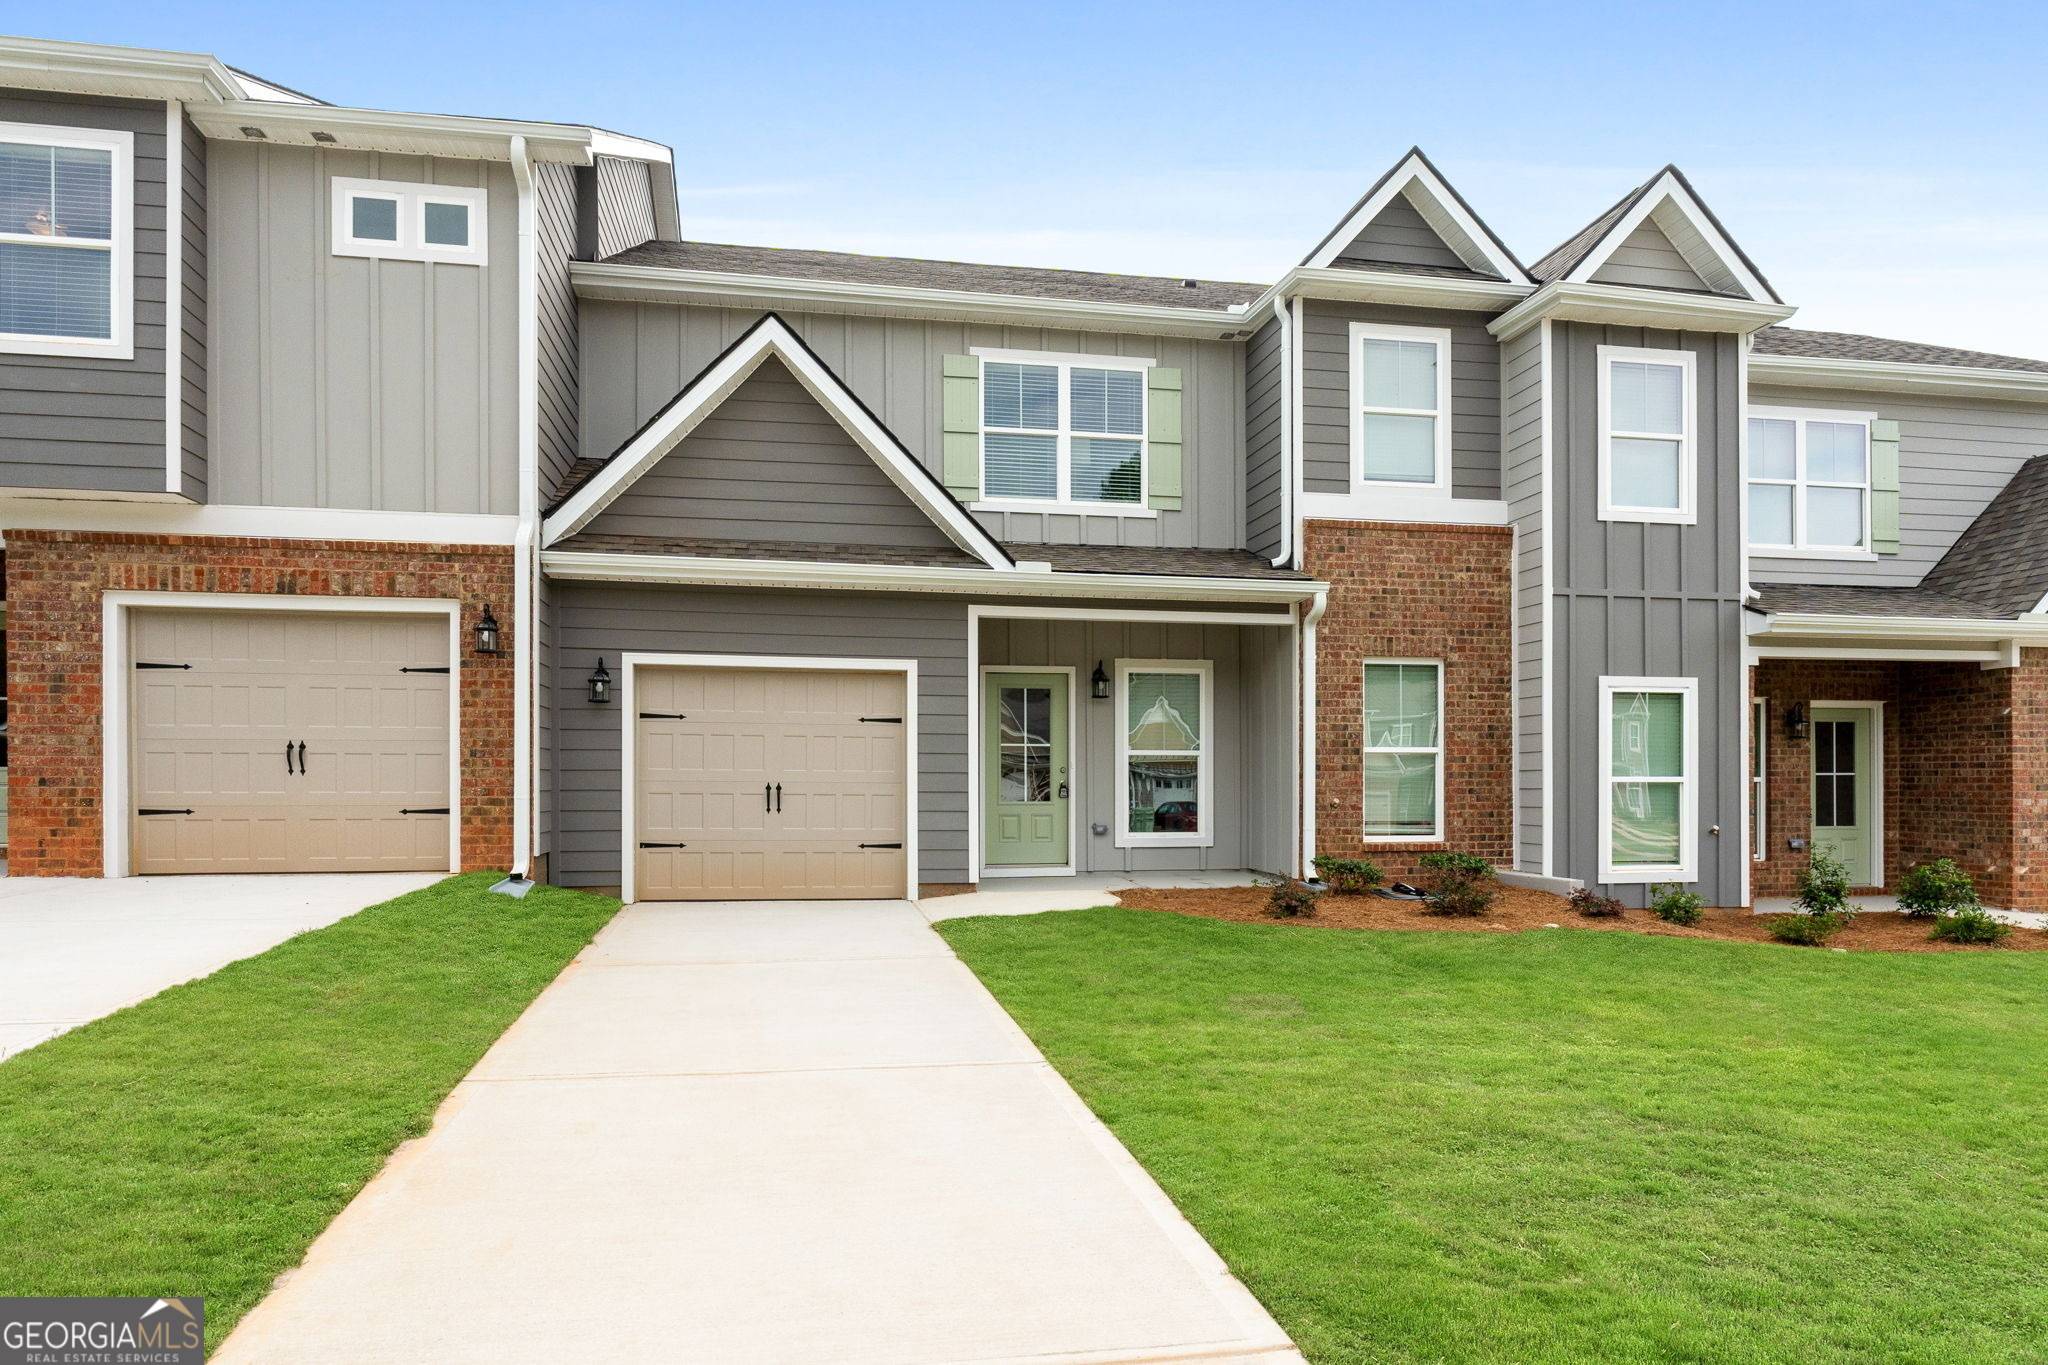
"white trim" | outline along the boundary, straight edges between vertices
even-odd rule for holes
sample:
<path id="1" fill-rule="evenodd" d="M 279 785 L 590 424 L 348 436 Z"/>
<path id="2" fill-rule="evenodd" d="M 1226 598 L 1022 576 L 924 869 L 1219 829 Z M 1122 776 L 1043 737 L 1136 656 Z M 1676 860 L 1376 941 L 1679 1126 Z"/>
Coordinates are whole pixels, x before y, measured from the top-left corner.
<path id="1" fill-rule="evenodd" d="M 1867 886 L 1881 886 L 1885 883 L 1886 855 L 1884 832 L 1884 742 L 1886 714 L 1884 701 L 1852 700 L 1808 700 L 1809 727 L 1817 709 L 1867 710 L 1875 716 L 1871 742 L 1871 773 L 1868 787 L 1871 824 L 1869 854 L 1869 865 L 1862 870 L 1876 875 L 1870 880 L 1851 884 Z M 1808 794 L 1809 833 L 1811 838 L 1813 786 L 1815 751 L 1809 745 Z"/>
<path id="2" fill-rule="evenodd" d="M 1327 269 L 1397 195 L 1403 195 L 1439 236 L 1467 266 L 1479 272 L 1491 271 L 1509 282 L 1526 283 L 1529 276 L 1494 241 L 1492 235 L 1459 201 L 1418 150 L 1411 151 L 1303 262 L 1303 269 Z"/>
<path id="3" fill-rule="evenodd" d="M 129 687 L 128 613 L 134 610 L 248 610 L 294 614 L 311 613 L 446 616 L 449 624 L 449 871 L 461 871 L 462 794 L 461 666 L 462 660 L 461 603 L 449 599 L 352 597 L 204 592 L 108 591 L 102 594 L 101 720 L 103 876 L 113 878 L 130 876 Z"/>
<path id="4" fill-rule="evenodd" d="M 1446 493 L 1426 494 L 1401 494 L 1398 484 L 1374 484 L 1369 492 L 1363 489 L 1350 493 L 1303 492 L 1302 513 L 1305 519 L 1365 521 L 1454 525 L 1510 526 L 1515 519 L 1507 503 L 1501 499 L 1461 498 Z M 1423 485 L 1404 485 L 1419 488 Z"/>
<path id="5" fill-rule="evenodd" d="M 1048 499 L 1040 500 L 1017 497 L 994 499 L 980 499 L 968 505 L 973 512 L 1043 514 L 1057 514 L 1081 516 L 1111 516 L 1135 519 L 1158 519 L 1159 510 L 1141 505 Z"/>
<path id="6" fill-rule="evenodd" d="M 8 87 L 152 99 L 220 100 L 242 95 L 242 84 L 226 66 L 210 55 L 25 37 L 0 38 L 0 84 Z"/>
<path id="7" fill-rule="evenodd" d="M 1361 662 L 1360 686 L 1362 727 L 1360 750 L 1361 834 L 1363 843 L 1390 845 L 1443 842 L 1445 838 L 1445 776 L 1447 740 L 1445 721 L 1446 664 L 1443 658 L 1413 658 L 1369 657 Z M 1365 704 L 1366 670 L 1376 665 L 1397 665 L 1407 667 L 1430 667 L 1436 671 L 1436 743 L 1432 746 L 1375 746 L 1370 741 L 1370 713 Z M 1365 810 L 1365 799 L 1367 795 L 1365 758 L 1375 753 L 1414 754 L 1429 753 L 1435 760 L 1434 818 L 1432 830 L 1428 835 L 1388 834 L 1375 835 L 1370 832 L 1370 819 Z"/>
<path id="8" fill-rule="evenodd" d="M 182 492 L 183 387 L 182 383 L 184 194 L 183 183 L 183 128 L 182 105 L 177 99 L 166 101 L 165 200 L 165 272 L 164 387 L 166 468 L 166 492 L 177 494 Z"/>
<path id="9" fill-rule="evenodd" d="M 905 677 L 906 899 L 915 901 L 919 895 L 918 668 L 916 659 L 848 658 L 767 655 L 630 652 L 622 653 L 617 694 L 621 727 L 621 900 L 629 905 L 635 901 L 637 753 L 635 679 L 638 668 L 677 668 L 787 670 L 900 673 Z"/>
<path id="10" fill-rule="evenodd" d="M 1989 664 L 2002 662 L 2005 656 L 2000 648 L 1935 648 L 1917 649 L 1907 646 L 1766 645 L 1750 645 L 1750 657 L 1755 660 L 1779 659 L 1906 662 L 1975 662 Z"/>
<path id="11" fill-rule="evenodd" d="M 215 103 L 193 104 L 188 114 L 209 140 L 248 141 L 250 128 L 267 144 L 313 148 L 338 146 L 353 152 L 386 152 L 414 156 L 452 157 L 508 162 L 513 137 L 525 137 L 532 161 L 585 166 L 592 164 L 593 130 L 587 127 L 520 120 L 365 109 L 328 105 L 306 105 L 231 98 Z"/>
<path id="12" fill-rule="evenodd" d="M 1920 640 L 1963 641 L 2016 640 L 2033 647 L 2048 646 L 2048 619 L 2028 616 L 2007 619 L 1987 618 L 1983 619 L 1893 616 L 1879 617 L 1821 613 L 1771 613 L 1747 632 L 1752 638 L 1767 637 L 1772 640 L 1830 637 L 1853 640 Z"/>
<path id="13" fill-rule="evenodd" d="M 1002 363 L 1071 366 L 1140 370 L 1150 370 L 1158 364 L 1156 358 L 1067 351 L 1049 351 L 983 346 L 969 347 L 969 354 L 987 361 Z"/>
<path id="14" fill-rule="evenodd" d="M 1540 683 L 1541 846 L 1540 874 L 1547 879 L 1554 876 L 1553 833 L 1550 814 L 1553 807 L 1555 746 L 1553 725 L 1554 695 L 1553 563 L 1557 529 L 1554 519 L 1554 450 L 1552 424 L 1553 326 L 1548 318 L 1539 323 L 1539 359 L 1541 394 L 1539 413 L 1539 446 L 1541 521 L 1544 535 L 1540 549 Z"/>
<path id="15" fill-rule="evenodd" d="M 376 180 L 336 176 L 330 180 L 331 252 L 337 256 L 479 266 L 488 265 L 488 189 L 417 182 Z M 425 211 L 428 204 L 459 204 L 468 210 L 469 241 L 463 246 L 430 244 L 425 239 Z M 384 200 L 393 203 L 395 240 L 360 238 L 353 235 L 352 202 L 358 199 Z"/>
<path id="16" fill-rule="evenodd" d="M 1113 831 L 1116 848 L 1175 847 L 1213 847 L 1216 815 L 1212 801 L 1215 735 L 1216 728 L 1213 697 L 1213 662 L 1208 659 L 1119 659 L 1114 660 L 1115 796 Z M 1191 833 L 1130 832 L 1128 678 L 1133 672 L 1193 674 L 1199 678 L 1199 728 L 1193 753 L 1146 750 L 1143 754 L 1183 759 L 1193 756 L 1197 767 L 1197 832 Z"/>
<path id="17" fill-rule="evenodd" d="M 1316 815 L 1319 778 L 1318 707 L 1318 626 L 1328 606 L 1328 593 L 1319 593 L 1302 613 L 1296 629 L 1299 686 L 1290 688 L 1292 718 L 1296 731 L 1294 747 L 1299 767 L 1300 798 L 1296 814 L 1299 826 L 1299 866 L 1292 871 L 1303 879 L 1313 874 L 1317 843 Z"/>
<path id="18" fill-rule="evenodd" d="M 516 274 L 519 292 L 516 320 L 519 497 L 514 543 L 513 666 L 513 833 L 509 876 L 528 878 L 536 836 L 538 762 L 534 700 L 538 693 L 538 564 L 535 552 L 539 523 L 539 393 L 537 188 L 525 137 L 511 138 L 510 156 L 516 196 Z M 472 219 L 472 232 L 481 242 L 485 224 L 481 217 Z"/>
<path id="19" fill-rule="evenodd" d="M 0 232 L 0 240 L 44 250 L 73 249 L 107 254 L 109 261 L 109 334 L 106 338 L 53 336 L 31 333 L 0 333 L 0 354 L 83 357 L 122 360 L 134 359 L 135 271 L 134 201 L 135 197 L 134 136 L 130 131 L 18 123 L 0 123 L 0 141 L 107 152 L 110 156 L 110 236 L 106 239 L 46 238 L 23 232 Z"/>
<path id="20" fill-rule="evenodd" d="M 1752 463 L 1744 466 L 1743 482 L 1744 541 L 1750 555 L 1762 558 L 1874 562 L 1880 557 L 1872 550 L 1874 486 L 1870 429 L 1878 416 L 1873 412 L 1744 403 L 1743 439 L 1746 444 L 1751 421 L 1791 422 L 1794 433 L 1794 470 L 1791 479 L 1759 477 Z M 1862 428 L 1864 476 L 1860 484 L 1811 480 L 1808 468 L 1808 427 L 1815 422 Z M 1860 491 L 1862 506 L 1859 546 L 1819 546 L 1807 544 L 1808 489 L 1815 486 Z M 1751 489 L 1759 482 L 1792 489 L 1793 543 L 1777 545 L 1749 545 L 1749 510 Z"/>
<path id="21" fill-rule="evenodd" d="M 1504 342 L 1544 319 L 1591 322 L 1690 331 L 1732 332 L 1746 335 L 1791 317 L 1796 310 L 1789 305 L 1760 303 L 1730 297 L 1609 284 L 1575 284 L 1560 280 L 1547 284 L 1487 323 L 1488 331 Z"/>
<path id="22" fill-rule="evenodd" d="M 1859 388 L 1891 392 L 1948 394 L 2005 399 L 2020 402 L 2048 402 L 2048 373 L 1994 368 L 1759 353 L 1754 358 L 1754 370 L 1762 383 L 1796 387 Z"/>
<path id="23" fill-rule="evenodd" d="M 1289 307 L 1285 297 L 1276 295 L 1272 302 L 1277 331 L 1279 382 L 1277 438 L 1280 488 L 1280 506 L 1279 547 L 1269 562 L 1277 568 L 1292 565 L 1293 540 L 1298 530 L 1297 498 L 1291 457 L 1293 345 Z"/>
<path id="24" fill-rule="evenodd" d="M 975 510 L 1157 517 L 1157 512 L 1148 505 L 1150 461 L 1150 389 L 1148 372 L 1156 363 L 1148 358 L 1103 357 L 1079 353 L 1061 353 L 974 347 L 970 352 L 980 363 L 977 385 L 979 411 L 977 486 L 985 490 L 989 482 L 987 441 L 990 434 L 1052 437 L 1054 444 L 1054 496 L 1040 499 L 1021 494 L 1006 494 L 976 502 Z M 991 429 L 987 416 L 987 367 L 990 363 L 1054 369 L 1056 410 L 1053 427 L 1010 426 Z M 1137 432 L 1076 432 L 1072 425 L 1072 374 L 1075 369 L 1117 370 L 1140 375 Z M 1073 440 L 1098 436 L 1108 440 L 1137 441 L 1140 455 L 1136 500 L 1124 502 L 1076 498 L 1073 489 Z"/>
<path id="25" fill-rule="evenodd" d="M 1738 288 L 1752 301 L 1769 302 L 1775 297 L 1767 285 L 1744 261 L 1734 243 L 1716 225 L 1674 170 L 1665 170 L 1566 277 L 1568 283 L 1585 284 L 1607 263 L 1614 252 L 1646 219 L 1655 218 L 1659 229 L 1706 284 L 1715 289 Z"/>
<path id="26" fill-rule="evenodd" d="M 1008 877 L 1077 875 L 1078 812 L 1085 798 L 1081 794 L 1080 774 L 1076 758 L 1075 732 L 1079 722 L 1076 666 L 1044 665 L 1005 664 L 1001 665 L 980 665 L 969 742 L 978 747 L 985 745 L 987 730 L 986 702 L 988 678 L 1003 675 L 1063 674 L 1066 679 L 1066 785 L 1070 791 L 1066 801 L 1068 817 L 1067 857 L 1064 864 L 1037 865 L 1007 864 L 981 868 L 982 877 Z"/>
<path id="27" fill-rule="evenodd" d="M 1745 846 L 1749 851 L 1748 863 L 1767 862 L 1770 733 L 1768 697 L 1758 695 L 1750 699 L 1745 737 L 1745 755 L 1750 799 L 1745 802 Z M 1745 874 L 1744 905 L 1750 904 L 1749 878 Z M 1744 673 L 1748 677 L 1749 667 L 1745 664 Z M 1753 820 L 1748 813 L 1754 810 Z"/>
<path id="28" fill-rule="evenodd" d="M 1350 401 L 1349 428 L 1349 465 L 1353 491 L 1399 491 L 1448 497 L 1451 489 L 1452 463 L 1452 331 L 1448 328 L 1406 326 L 1366 321 L 1353 321 L 1348 325 L 1347 357 Z M 1365 467 L 1364 420 L 1366 414 L 1364 348 L 1367 339 L 1432 345 L 1435 349 L 1435 405 L 1432 410 L 1373 407 L 1371 415 L 1426 416 L 1433 420 L 1433 476 L 1424 482 L 1370 476 Z"/>
<path id="29" fill-rule="evenodd" d="M 1014 567 L 1007 554 L 967 511 L 954 502 L 904 447 L 810 351 L 778 315 L 768 314 L 673 400 L 559 511 L 545 520 L 541 544 L 547 547 L 580 529 L 672 449 L 770 356 L 778 357 L 905 495 L 920 507 L 960 547 L 992 568 L 1006 571 Z"/>
<path id="30" fill-rule="evenodd" d="M 1305 488 L 1305 448 L 1306 410 L 1304 399 L 1306 340 L 1304 299 L 1298 295 L 1291 300 L 1292 366 L 1289 378 L 1292 425 L 1289 460 L 1286 469 L 1290 481 L 1289 494 L 1292 517 L 1289 567 L 1300 570 L 1305 562 L 1305 536 L 1303 507 Z"/>
<path id="31" fill-rule="evenodd" d="M 1689 350 L 1672 350 L 1600 344 L 1597 348 L 1597 385 L 1598 518 L 1604 521 L 1691 525 L 1697 523 L 1698 443 L 1696 355 Z M 1617 431 L 1612 427 L 1611 373 L 1617 363 L 1638 363 L 1674 367 L 1681 371 L 1682 431 L 1679 435 L 1678 506 L 1674 509 L 1618 505 L 1612 498 L 1612 442 L 1616 437 L 1670 440 L 1673 434 Z"/>
<path id="32" fill-rule="evenodd" d="M 1283 610 L 1264 612 L 1197 610 L 1182 611 L 1110 608 L 1052 607 L 977 602 L 968 609 L 978 619 L 1021 619 L 1067 621 L 1098 621 L 1219 625 L 1285 626 L 1293 622 L 1292 614 Z"/>
<path id="33" fill-rule="evenodd" d="M 1701 779 L 1698 761 L 1698 682 L 1697 678 L 1603 675 L 1598 679 L 1598 830 L 1600 881 L 1607 884 L 1691 883 L 1698 880 L 1698 813 Z M 1677 693 L 1682 697 L 1683 740 L 1681 777 L 1631 778 L 1614 776 L 1612 769 L 1613 697 L 1630 692 Z M 1612 789 L 1617 782 L 1681 783 L 1680 820 L 1680 862 L 1671 865 L 1617 867 L 1612 860 Z"/>
<path id="34" fill-rule="evenodd" d="M 1453 276 L 1436 276 L 1354 266 L 1320 268 L 1296 267 L 1268 292 L 1337 301 L 1435 308 L 1492 314 L 1519 304 L 1537 288 L 1533 283 Z"/>
<path id="35" fill-rule="evenodd" d="M 106 502 L 38 495 L 0 498 L 0 528 L 106 531 L 257 538 L 271 540 L 355 540 L 447 545 L 512 546 L 518 522 L 515 515 L 387 512 L 356 509 L 241 506 L 162 501 Z"/>

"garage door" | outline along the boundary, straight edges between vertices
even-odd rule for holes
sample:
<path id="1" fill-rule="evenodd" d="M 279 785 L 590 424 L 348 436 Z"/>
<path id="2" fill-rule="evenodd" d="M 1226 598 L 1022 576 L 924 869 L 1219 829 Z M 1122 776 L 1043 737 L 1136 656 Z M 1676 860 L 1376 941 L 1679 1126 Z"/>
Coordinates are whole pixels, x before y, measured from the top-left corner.
<path id="1" fill-rule="evenodd" d="M 132 870 L 139 873 L 437 870 L 449 866 L 449 631 L 446 617 L 174 610 L 130 613 Z"/>
<path id="2" fill-rule="evenodd" d="M 635 675 L 635 893 L 640 899 L 898 898 L 906 891 L 907 769 L 906 678 L 897 673 L 764 669 L 640 668 Z"/>

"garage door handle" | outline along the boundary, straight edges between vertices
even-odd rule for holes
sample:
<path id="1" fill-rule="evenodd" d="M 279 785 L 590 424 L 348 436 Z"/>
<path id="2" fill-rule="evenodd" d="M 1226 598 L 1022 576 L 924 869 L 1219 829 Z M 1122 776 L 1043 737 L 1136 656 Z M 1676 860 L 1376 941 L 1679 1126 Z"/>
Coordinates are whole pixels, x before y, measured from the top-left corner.
<path id="1" fill-rule="evenodd" d="M 304 741 L 300 741 L 297 746 L 298 750 L 298 775 L 305 776 L 307 772 L 306 745 Z"/>
<path id="2" fill-rule="evenodd" d="M 137 816 L 190 815 L 195 813 L 192 808 L 138 808 Z"/>
<path id="3" fill-rule="evenodd" d="M 642 841 L 637 846 L 642 849 L 680 849 L 688 847 L 686 843 L 676 842 L 654 842 Z"/>
<path id="4" fill-rule="evenodd" d="M 150 662 L 139 661 L 133 666 L 139 670 L 190 670 L 193 666 L 189 663 Z"/>
<path id="5" fill-rule="evenodd" d="M 772 795 L 773 789 L 772 784 L 764 784 L 764 813 L 772 812 L 773 808 L 773 802 Z"/>
<path id="6" fill-rule="evenodd" d="M 900 842 L 891 842 L 887 843 L 862 843 L 857 846 L 862 850 L 873 849 L 894 849 L 899 850 L 903 848 L 904 844 Z"/>
<path id="7" fill-rule="evenodd" d="M 669 719 L 680 720 L 687 719 L 687 714 L 642 711 L 637 714 L 640 719 Z"/>
<path id="8" fill-rule="evenodd" d="M 293 746 L 292 742 L 288 741 L 284 747 L 284 753 L 287 764 L 287 771 L 288 775 L 294 775 L 293 758 Z"/>
<path id="9" fill-rule="evenodd" d="M 859 718 L 859 723 L 903 724 L 903 717 L 874 717 L 864 716 Z"/>
<path id="10" fill-rule="evenodd" d="M 441 807 L 439 808 L 401 808 L 399 812 L 402 815 L 424 814 L 431 815 L 446 815 L 450 814 L 450 808 Z"/>
<path id="11" fill-rule="evenodd" d="M 774 800 L 775 804 L 774 808 L 776 813 L 782 813 L 782 785 L 778 783 L 774 785 Z"/>

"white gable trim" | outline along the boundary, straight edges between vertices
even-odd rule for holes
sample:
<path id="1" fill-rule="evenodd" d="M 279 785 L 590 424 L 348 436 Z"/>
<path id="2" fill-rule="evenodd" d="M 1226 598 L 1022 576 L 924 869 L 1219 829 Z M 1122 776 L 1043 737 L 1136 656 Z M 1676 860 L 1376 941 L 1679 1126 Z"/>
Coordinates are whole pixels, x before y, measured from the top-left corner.
<path id="1" fill-rule="evenodd" d="M 1512 282 L 1530 284 L 1529 277 L 1515 261 L 1496 244 L 1490 232 L 1465 208 L 1418 151 L 1412 151 L 1318 248 L 1303 265 L 1311 269 L 1328 268 L 1397 195 L 1405 195 L 1425 221 L 1466 264 L 1474 270 L 1491 271 Z"/>
<path id="2" fill-rule="evenodd" d="M 1647 219 L 1652 220 L 1703 281 L 1716 290 L 1737 290 L 1754 302 L 1772 302 L 1776 297 L 1767 284 L 1744 262 L 1742 255 L 1673 170 L 1665 170 L 1566 277 L 1569 283 L 1589 283 L 1615 251 Z"/>
<path id="3" fill-rule="evenodd" d="M 668 454 L 770 357 L 779 359 L 901 491 L 962 549 L 995 569 L 1010 570 L 1015 564 L 994 539 L 956 502 L 779 316 L 770 312 L 699 375 L 618 452 L 606 467 L 543 524 L 542 546 L 550 546 L 583 528 L 636 480 Z"/>

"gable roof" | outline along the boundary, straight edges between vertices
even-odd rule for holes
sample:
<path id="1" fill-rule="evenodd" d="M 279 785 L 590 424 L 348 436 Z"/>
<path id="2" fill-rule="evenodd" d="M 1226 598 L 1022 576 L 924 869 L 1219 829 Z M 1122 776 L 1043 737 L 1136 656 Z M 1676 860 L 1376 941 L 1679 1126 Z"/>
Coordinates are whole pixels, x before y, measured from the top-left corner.
<path id="1" fill-rule="evenodd" d="M 1504 242 L 1491 230 L 1418 147 L 1413 147 L 1371 186 L 1302 260 L 1302 268 L 1330 267 L 1370 223 L 1398 196 L 1405 196 L 1442 240 L 1476 276 L 1527 284 L 1531 277 Z"/>
<path id="2" fill-rule="evenodd" d="M 776 357 L 904 494 L 963 550 L 991 568 L 1014 568 L 1014 560 L 777 313 L 768 312 L 707 365 L 596 469 L 585 473 L 581 482 L 546 515 L 541 539 L 544 548 L 578 532 L 637 479 L 672 450 L 771 356 Z"/>
<path id="3" fill-rule="evenodd" d="M 1667 165 L 1530 267 L 1530 274 L 1539 281 L 1586 283 L 1645 219 L 1653 219 L 1698 275 L 1718 292 L 1740 294 L 1758 302 L 1783 303 L 1762 273 L 1737 244 L 1675 165 Z"/>

